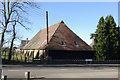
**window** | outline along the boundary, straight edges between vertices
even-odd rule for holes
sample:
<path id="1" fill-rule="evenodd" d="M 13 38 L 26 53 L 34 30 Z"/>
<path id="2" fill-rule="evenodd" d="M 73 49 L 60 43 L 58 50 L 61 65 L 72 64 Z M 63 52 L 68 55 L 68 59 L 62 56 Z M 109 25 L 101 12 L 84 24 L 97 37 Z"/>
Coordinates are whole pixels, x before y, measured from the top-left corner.
<path id="1" fill-rule="evenodd" d="M 64 42 L 65 41 L 61 41 L 63 47 L 64 46 L 65 47 L 66 46 Z"/>
<path id="2" fill-rule="evenodd" d="M 78 42 L 74 41 L 74 44 L 77 45 L 77 43 Z"/>
<path id="3" fill-rule="evenodd" d="M 79 46 L 75 40 L 74 42 L 75 46 L 78 47 L 79 47 Z"/>

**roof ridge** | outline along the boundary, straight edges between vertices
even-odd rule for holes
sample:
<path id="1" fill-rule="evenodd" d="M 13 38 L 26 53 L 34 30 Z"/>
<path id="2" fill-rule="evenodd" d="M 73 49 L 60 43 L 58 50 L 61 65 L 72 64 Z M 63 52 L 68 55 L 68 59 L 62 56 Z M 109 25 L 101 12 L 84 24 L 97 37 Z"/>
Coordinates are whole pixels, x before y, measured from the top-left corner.
<path id="1" fill-rule="evenodd" d="M 60 26 L 61 23 L 65 23 L 62 21 L 61 21 L 57 23 L 56 24 L 60 23 L 59 24 L 57 28 L 51 37 L 49 41 L 50 42 L 53 36 L 56 32 Z M 53 25 L 55 25 L 54 23 Z M 52 25 L 51 24 L 51 26 L 52 26 Z"/>
<path id="2" fill-rule="evenodd" d="M 60 23 L 64 23 L 63 20 L 61 21 L 56 23 L 49 26 L 50 27 L 59 23 L 60 25 Z M 46 29 L 46 27 L 41 29 L 38 31 L 45 29 Z"/>
<path id="3" fill-rule="evenodd" d="M 91 48 L 89 45 L 90 44 L 88 44 L 79 36 L 69 28 L 68 28 L 69 27 L 65 24 L 67 28 L 75 35 L 80 39 L 83 41 L 81 42 L 83 42 L 88 46 Z"/>
<path id="4" fill-rule="evenodd" d="M 63 21 L 60 21 L 60 22 L 51 25 L 51 26 L 49 26 L 49 29 L 50 27 L 56 25 L 56 24 L 59 24 L 55 31 L 54 31 L 53 35 L 51 35 L 50 39 L 49 39 L 48 44 L 49 44 L 49 42 L 50 42 L 53 36 L 57 30 L 59 28 L 61 23 L 64 23 Z M 45 48 L 47 45 L 45 45 Z M 46 29 L 45 27 L 44 29 Z M 50 31 L 48 30 L 48 31 Z M 48 45 L 49 46 L 49 45 Z"/>
<path id="5" fill-rule="evenodd" d="M 57 29 L 59 28 L 61 22 L 62 23 L 64 22 L 62 21 L 59 22 L 49 26 L 48 28 L 49 32 L 49 35 L 50 33 L 51 34 L 50 37 L 49 36 L 49 41 L 47 42 L 50 42 Z M 42 28 L 44 29 L 40 29 L 37 33 L 38 34 L 34 34 L 36 35 L 27 43 L 29 44 L 26 44 L 23 48 L 23 49 L 26 48 L 32 44 L 30 44 L 34 39 L 35 37 L 41 33 L 41 32 L 46 30 L 46 28 Z M 52 35 L 51 33 L 51 29 L 49 29 L 53 27 L 54 29 L 54 31 L 52 31 Z M 56 28 L 54 27 L 52 26 L 56 26 Z"/>

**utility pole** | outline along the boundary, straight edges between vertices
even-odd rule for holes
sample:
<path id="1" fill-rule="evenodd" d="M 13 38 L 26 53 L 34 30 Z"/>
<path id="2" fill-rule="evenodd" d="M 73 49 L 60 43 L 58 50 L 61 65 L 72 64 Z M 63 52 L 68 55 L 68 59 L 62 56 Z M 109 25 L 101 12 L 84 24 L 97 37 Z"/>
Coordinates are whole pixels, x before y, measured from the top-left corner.
<path id="1" fill-rule="evenodd" d="M 48 45 L 48 11 L 46 11 L 46 20 L 47 32 L 47 47 Z"/>
<path id="2" fill-rule="evenodd" d="M 44 59 L 46 59 L 46 55 L 48 55 L 48 11 L 46 11 L 46 20 L 47 32 L 47 45 L 45 49 L 45 52 Z"/>

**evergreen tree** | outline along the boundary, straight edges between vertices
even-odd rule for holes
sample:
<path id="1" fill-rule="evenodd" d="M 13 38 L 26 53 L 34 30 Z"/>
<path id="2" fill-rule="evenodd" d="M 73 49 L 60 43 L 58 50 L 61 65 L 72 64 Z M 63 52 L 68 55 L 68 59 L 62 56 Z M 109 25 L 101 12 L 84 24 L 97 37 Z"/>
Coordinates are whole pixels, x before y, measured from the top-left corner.
<path id="1" fill-rule="evenodd" d="M 97 26 L 97 29 L 95 33 L 96 34 L 95 37 L 94 41 L 95 39 L 94 43 L 95 42 L 93 47 L 96 52 L 96 54 L 95 55 L 97 60 L 105 60 L 106 56 L 104 54 L 106 53 L 106 49 L 104 48 L 106 48 L 105 43 L 106 45 L 106 36 L 107 34 L 106 33 L 105 22 L 103 17 L 101 17 Z"/>
<path id="2" fill-rule="evenodd" d="M 111 16 L 107 16 L 105 19 L 105 21 L 103 17 L 101 17 L 97 26 L 96 33 L 95 31 L 94 38 L 94 44 L 93 48 L 96 52 L 95 55 L 97 60 L 105 60 L 118 59 L 118 54 L 120 57 L 120 37 L 119 26 L 117 29 L 116 24 L 113 17 L 110 15 Z"/>
<path id="3" fill-rule="evenodd" d="M 107 16 L 105 19 L 106 23 L 107 34 L 106 38 L 107 36 L 107 45 L 108 43 L 107 48 L 107 55 L 108 55 L 107 59 L 117 59 L 117 46 L 119 45 L 118 42 L 118 31 L 116 25 L 116 24 L 113 17 L 110 15 L 111 16 Z"/>
<path id="4" fill-rule="evenodd" d="M 119 60 L 120 54 L 120 29 L 118 25 L 117 29 L 118 33 L 117 37 L 118 35 L 117 40 L 117 57 Z"/>

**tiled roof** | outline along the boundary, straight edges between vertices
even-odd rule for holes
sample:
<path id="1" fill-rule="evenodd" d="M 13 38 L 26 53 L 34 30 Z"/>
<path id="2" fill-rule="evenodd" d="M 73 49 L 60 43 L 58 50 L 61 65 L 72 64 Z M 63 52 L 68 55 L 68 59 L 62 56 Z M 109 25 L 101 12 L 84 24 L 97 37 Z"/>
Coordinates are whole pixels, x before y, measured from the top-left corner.
<path id="1" fill-rule="evenodd" d="M 23 49 L 44 49 L 46 45 L 47 41 L 47 33 L 46 35 L 47 31 L 46 33 L 46 28 L 42 29 L 29 41 L 29 43 L 24 46 Z M 48 26 L 49 34 L 49 38 L 48 38 L 50 42 L 50 40 L 51 38 L 54 33 L 58 27 L 61 22 L 57 22 L 59 23 L 54 24 L 49 27 Z"/>
<path id="2" fill-rule="evenodd" d="M 61 21 L 57 23 L 53 25 L 52 25 L 48 28 L 49 32 L 49 44 L 48 48 L 51 50 L 88 50 L 86 51 L 91 50 L 93 49 L 78 36 L 65 25 L 63 21 Z M 44 49 L 46 48 L 47 40 L 46 28 L 45 28 L 41 30 L 29 41 L 29 43 L 22 49 Z M 62 45 L 62 41 L 64 41 L 65 45 Z M 74 42 L 74 40 L 77 44 L 76 46 Z"/>

